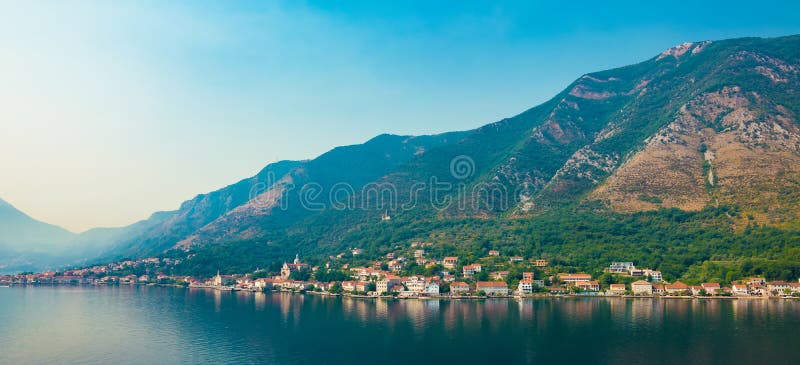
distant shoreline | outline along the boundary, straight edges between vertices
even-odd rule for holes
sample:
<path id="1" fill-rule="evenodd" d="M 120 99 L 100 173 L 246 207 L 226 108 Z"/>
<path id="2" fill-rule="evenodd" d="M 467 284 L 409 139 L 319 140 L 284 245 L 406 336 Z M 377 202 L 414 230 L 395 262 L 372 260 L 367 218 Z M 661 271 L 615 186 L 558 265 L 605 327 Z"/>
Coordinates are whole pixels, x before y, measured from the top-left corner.
<path id="1" fill-rule="evenodd" d="M 279 293 L 302 295 L 309 295 L 329 297 L 337 297 L 359 299 L 424 300 L 453 300 L 457 301 L 468 300 L 503 299 L 536 299 L 585 298 L 601 298 L 675 300 L 800 300 L 800 297 L 782 296 L 663 296 L 608 295 L 596 294 L 592 295 L 572 294 L 538 294 L 522 296 L 517 295 L 495 296 L 451 296 L 447 295 L 431 296 L 411 296 L 407 297 L 391 296 L 375 296 L 344 293 L 340 294 L 314 291 L 276 290 L 263 291 L 228 287 L 200 286 L 189 286 L 174 284 L 141 283 L 101 285 L 85 284 L 17 284 L 13 284 L 0 286 L 0 288 L 12 287 L 119 287 L 150 286 L 208 290 L 227 292 L 262 293 L 266 294 Z"/>

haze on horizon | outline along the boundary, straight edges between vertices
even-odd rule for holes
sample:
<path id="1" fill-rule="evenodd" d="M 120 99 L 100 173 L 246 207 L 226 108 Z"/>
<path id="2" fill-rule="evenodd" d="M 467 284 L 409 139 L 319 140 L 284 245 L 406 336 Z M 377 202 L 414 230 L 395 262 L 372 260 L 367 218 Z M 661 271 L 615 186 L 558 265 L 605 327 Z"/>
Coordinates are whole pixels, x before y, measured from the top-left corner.
<path id="1" fill-rule="evenodd" d="M 655 13 L 638 1 L 613 6 L 592 2 L 571 4 L 515 2 L 488 4 L 465 2 L 433 5 L 426 2 L 395 4 L 304 2 L 158 2 L 154 1 L 74 2 L 0 3 L 0 147 L 0 197 L 35 218 L 76 231 L 101 226 L 121 226 L 149 216 L 153 211 L 177 209 L 179 202 L 247 177 L 275 160 L 312 158 L 336 146 L 359 143 L 381 133 L 426 134 L 473 128 L 507 117 L 549 99 L 581 74 L 640 62 L 682 42 L 750 36 L 775 36 L 800 33 L 800 4 L 765 1 L 755 8 L 749 3 L 721 2 L 701 4 L 675 2 Z"/>

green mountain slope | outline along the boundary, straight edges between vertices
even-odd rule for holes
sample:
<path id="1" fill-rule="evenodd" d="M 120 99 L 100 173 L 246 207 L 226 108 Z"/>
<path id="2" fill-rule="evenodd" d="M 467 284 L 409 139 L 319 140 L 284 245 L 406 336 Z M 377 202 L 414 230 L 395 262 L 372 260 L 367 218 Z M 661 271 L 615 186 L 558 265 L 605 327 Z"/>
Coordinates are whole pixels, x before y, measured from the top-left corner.
<path id="1" fill-rule="evenodd" d="M 121 229 L 93 230 L 83 239 L 113 243 L 102 258 L 162 254 L 185 256 L 188 250 L 195 256 L 180 269 L 192 274 L 222 267 L 240 271 L 269 266 L 300 253 L 316 263 L 354 247 L 365 248 L 365 257 L 376 258 L 415 239 L 433 242 L 432 253 L 476 257 L 491 246 L 532 257 L 541 255 L 572 269 L 592 270 L 605 261 L 634 259 L 678 277 L 687 270 L 713 266 L 743 272 L 743 267 L 779 267 L 786 278 L 800 268 L 781 260 L 798 260 L 800 212 L 800 35 L 767 39 L 753 38 L 685 43 L 641 63 L 582 76 L 549 101 L 514 116 L 471 131 L 419 137 L 381 135 L 363 144 L 337 148 L 310 161 L 273 163 L 254 177 L 188 201 L 175 211 L 158 213 L 149 219 Z"/>
<path id="2" fill-rule="evenodd" d="M 266 229 L 261 223 L 265 216 L 271 218 L 274 224 L 287 225 L 313 212 L 303 207 L 299 200 L 300 189 L 292 195 L 276 193 L 278 189 L 286 189 L 289 185 L 301 187 L 311 182 L 320 189 L 320 194 L 327 194 L 333 184 L 346 184 L 353 187 L 359 187 L 392 171 L 398 166 L 434 147 L 456 141 L 462 136 L 463 132 L 453 132 L 440 135 L 415 137 L 388 135 L 378 136 L 363 144 L 336 148 L 312 160 L 304 161 L 284 161 L 271 164 L 254 176 L 211 193 L 199 195 L 195 198 L 182 204 L 178 210 L 158 213 L 149 219 L 126 228 L 124 232 L 116 231 L 109 239 L 115 241 L 114 245 L 102 255 L 106 257 L 136 256 L 161 252 L 174 246 L 189 247 L 199 243 L 212 243 L 232 239 L 251 238 L 263 235 Z M 284 210 L 274 204 L 274 197 L 285 197 L 292 200 L 286 205 L 292 208 Z"/>
<path id="3" fill-rule="evenodd" d="M 776 260 L 780 256 L 797 257 L 787 250 L 798 243 L 794 234 L 799 225 L 800 139 L 798 116 L 800 107 L 800 35 L 770 39 L 752 38 L 682 44 L 637 65 L 584 75 L 551 100 L 518 115 L 471 131 L 454 143 L 443 144 L 413 158 L 372 183 L 390 188 L 389 197 L 356 190 L 357 209 L 327 209 L 295 215 L 270 215 L 258 220 L 256 231 L 239 226 L 235 231 L 259 233 L 226 235 L 221 241 L 199 238 L 192 244 L 201 253 L 205 244 L 223 244 L 229 251 L 236 242 L 252 242 L 276 257 L 291 257 L 296 251 L 315 258 L 340 253 L 351 247 L 364 247 L 375 258 L 390 247 L 414 240 L 427 240 L 446 251 L 470 255 L 489 245 L 507 245 L 520 253 L 546 255 L 597 264 L 585 252 L 606 252 L 615 241 L 622 248 L 614 253 L 638 252 L 637 246 L 651 250 L 667 241 L 677 249 L 651 256 L 662 260 L 684 260 L 670 263 L 679 271 L 714 258 L 740 253 L 755 254 L 744 246 L 759 243 L 743 237 L 744 231 L 760 230 L 754 237 L 770 243 L 762 254 Z M 584 216 L 587 231 L 611 229 L 615 222 L 627 221 L 628 233 L 603 236 L 567 234 L 576 225 L 569 216 Z M 541 228 L 539 221 L 566 231 L 562 238 L 521 232 Z M 735 242 L 737 246 L 710 250 L 709 229 L 716 241 Z M 662 231 L 687 232 L 692 238 L 679 245 L 680 235 L 666 237 Z M 671 207 L 681 209 L 680 221 L 662 218 L 676 216 Z M 393 220 L 381 223 L 381 215 L 388 210 Z M 580 254 L 563 255 L 579 245 Z M 625 241 L 625 237 L 635 237 L 642 245 Z M 439 189 L 436 183 L 449 184 L 449 189 Z M 486 233 L 478 232 L 472 227 L 485 227 Z M 465 169 L 459 171 L 457 162 L 464 162 Z M 594 254 L 605 259 L 625 259 Z M 215 229 L 225 231 L 231 226 L 219 226 Z M 401 203 L 415 201 L 411 208 Z M 637 213 L 656 210 L 652 215 Z M 780 228 L 757 228 L 764 225 Z"/>

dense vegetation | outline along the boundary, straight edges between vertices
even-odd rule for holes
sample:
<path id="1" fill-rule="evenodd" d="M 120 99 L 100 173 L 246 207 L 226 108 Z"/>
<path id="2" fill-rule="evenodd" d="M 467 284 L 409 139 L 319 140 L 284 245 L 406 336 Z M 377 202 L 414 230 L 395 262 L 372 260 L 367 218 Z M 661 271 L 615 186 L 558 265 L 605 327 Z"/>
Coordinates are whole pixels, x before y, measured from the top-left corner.
<path id="1" fill-rule="evenodd" d="M 711 208 L 698 212 L 687 212 L 673 209 L 631 214 L 619 214 L 596 210 L 587 205 L 544 214 L 534 218 L 452 219 L 421 220 L 414 217 L 361 225 L 348 233 L 329 232 L 340 239 L 329 236 L 319 240 L 313 239 L 316 235 L 291 235 L 282 241 L 273 241 L 269 243 L 241 242 L 201 248 L 191 253 L 195 256 L 180 265 L 179 272 L 204 276 L 213 274 L 218 269 L 228 272 L 251 272 L 259 268 L 277 271 L 281 262 L 293 258 L 296 249 L 309 263 L 320 264 L 329 261 L 329 257 L 356 247 L 363 249 L 363 255 L 347 258 L 351 264 L 363 264 L 380 259 L 388 252 L 408 253 L 411 242 L 431 242 L 425 249 L 429 257 L 459 256 L 465 264 L 485 259 L 490 249 L 500 250 L 505 256 L 519 255 L 528 259 L 545 258 L 560 271 L 569 272 L 586 271 L 599 278 L 603 268 L 613 261 L 633 261 L 639 266 L 662 270 L 665 280 L 680 279 L 690 283 L 706 281 L 726 282 L 752 275 L 765 276 L 772 279 L 795 280 L 800 276 L 800 231 L 754 226 L 736 232 L 730 227 L 738 214 L 736 207 Z M 406 270 L 427 274 L 423 268 L 415 269 L 413 265 Z"/>

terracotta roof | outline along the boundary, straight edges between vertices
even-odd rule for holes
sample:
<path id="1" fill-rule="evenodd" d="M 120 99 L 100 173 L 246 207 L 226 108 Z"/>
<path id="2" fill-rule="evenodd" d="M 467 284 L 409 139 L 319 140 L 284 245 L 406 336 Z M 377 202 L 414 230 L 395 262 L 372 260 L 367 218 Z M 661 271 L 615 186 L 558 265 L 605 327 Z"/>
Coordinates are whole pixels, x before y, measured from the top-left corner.
<path id="1" fill-rule="evenodd" d="M 483 281 L 478 281 L 476 285 L 477 288 L 487 287 L 494 288 L 502 287 L 503 288 L 507 288 L 507 286 L 505 282 L 501 282 Z"/>
<path id="2" fill-rule="evenodd" d="M 559 276 L 562 280 L 567 279 L 583 279 L 587 278 L 590 279 L 591 275 L 590 274 L 582 273 L 576 273 L 574 274 L 559 274 Z"/>
<path id="3" fill-rule="evenodd" d="M 689 288 L 687 285 L 679 281 L 677 281 L 672 284 L 666 285 L 666 289 L 675 289 L 684 290 Z"/>

